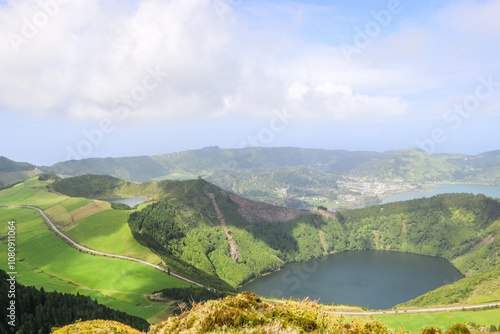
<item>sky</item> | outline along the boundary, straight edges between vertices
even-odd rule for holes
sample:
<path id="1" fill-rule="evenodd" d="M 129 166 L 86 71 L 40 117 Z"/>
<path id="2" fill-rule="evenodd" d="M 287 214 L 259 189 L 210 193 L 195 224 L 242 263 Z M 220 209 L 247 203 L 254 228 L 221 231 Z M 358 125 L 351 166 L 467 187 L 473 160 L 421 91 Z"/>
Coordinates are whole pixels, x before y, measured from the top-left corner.
<path id="1" fill-rule="evenodd" d="M 251 146 L 278 147 L 289 146 L 311 148 L 382 151 L 417 148 L 433 153 L 459 153 L 473 155 L 500 148 L 500 0 L 471 0 L 463 1 L 429 0 L 350 1 L 330 0 L 300 1 L 254 0 L 0 0 L 0 154 L 14 160 L 46 165 L 73 159 L 164 154 L 216 145 L 223 148 L 239 148 Z"/>

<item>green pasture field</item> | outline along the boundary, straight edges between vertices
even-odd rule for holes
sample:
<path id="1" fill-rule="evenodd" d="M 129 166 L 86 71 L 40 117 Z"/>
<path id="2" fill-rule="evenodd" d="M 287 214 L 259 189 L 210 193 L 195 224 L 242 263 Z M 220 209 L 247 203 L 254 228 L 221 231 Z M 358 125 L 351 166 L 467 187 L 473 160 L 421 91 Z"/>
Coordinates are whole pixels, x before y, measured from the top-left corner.
<path id="1" fill-rule="evenodd" d="M 94 201 L 89 199 L 83 198 L 69 198 L 59 204 L 68 212 L 68 213 L 84 206 L 93 202 Z"/>
<path id="2" fill-rule="evenodd" d="M 0 208 L 0 236 L 7 236 L 8 222 L 12 220 L 16 222 L 17 276 L 17 280 L 20 284 L 33 285 L 39 288 L 43 286 L 45 290 L 50 291 L 54 290 L 89 295 L 105 305 L 145 318 L 151 317 L 165 309 L 168 305 L 149 302 L 144 296 L 156 291 L 168 287 L 186 287 L 190 284 L 167 275 L 145 265 L 129 261 L 89 255 L 80 252 L 66 244 L 51 231 L 47 227 L 38 213 L 34 210 L 18 208 Z M 4 255 L 7 251 L 7 246 L 4 239 L 0 244 L 0 250 Z M 7 264 L 2 262 L 0 268 L 5 269 Z"/>
<path id="3" fill-rule="evenodd" d="M 419 333 L 419 330 L 428 327 L 439 327 L 445 330 L 450 326 L 456 323 L 473 323 L 477 325 L 486 326 L 488 329 L 493 323 L 497 327 L 500 323 L 500 308 L 472 311 L 451 311 L 439 312 L 417 313 L 403 313 L 395 314 L 377 315 L 366 317 L 358 317 L 363 320 L 372 319 L 380 320 L 391 328 L 396 329 L 402 327 L 414 333 Z"/>
<path id="4" fill-rule="evenodd" d="M 126 210 L 114 210 L 110 209 L 94 214 L 79 221 L 77 226 L 65 232 L 69 236 L 80 243 L 94 249 L 101 251 L 117 254 L 130 256 L 150 262 L 157 263 L 161 261 L 150 249 L 139 244 L 133 237 L 127 222 L 129 216 L 132 211 Z"/>
<path id="5" fill-rule="evenodd" d="M 38 191 L 29 197 L 15 204 L 18 205 L 28 205 L 37 207 L 43 210 L 47 209 L 69 198 L 69 197 L 56 194 L 47 191 L 40 188 Z"/>
<path id="6" fill-rule="evenodd" d="M 29 205 L 38 207 L 42 209 L 47 209 L 69 198 L 70 197 L 54 194 L 40 188 L 38 182 L 32 188 L 26 184 L 34 184 L 34 179 L 30 179 L 21 184 L 19 184 L 11 188 L 0 191 L 0 204 L 23 205 Z"/>
<path id="7" fill-rule="evenodd" d="M 34 194 L 41 190 L 39 189 L 31 188 L 27 187 L 23 184 L 18 184 L 11 188 L 0 191 L 0 204 L 17 204 L 22 201 L 30 197 Z"/>
<path id="8" fill-rule="evenodd" d="M 152 252 L 148 248 L 141 245 L 133 238 L 127 223 L 127 219 L 131 212 L 127 210 L 114 210 L 110 209 L 95 214 L 85 218 L 77 222 L 77 226 L 65 232 L 79 243 L 94 249 L 106 252 L 135 257 L 149 262 L 157 263 L 161 260 Z M 50 216 L 56 216 L 55 224 L 66 224 L 71 223 L 69 213 L 95 201 L 83 198 L 73 198 L 52 193 L 42 189 L 33 189 L 34 186 L 39 187 L 49 183 L 46 181 L 38 181 L 37 178 L 32 178 L 17 186 L 0 192 L 0 204 L 4 204 L 27 205 L 34 206 L 47 210 Z"/>
<path id="9" fill-rule="evenodd" d="M 42 181 L 38 180 L 38 177 L 34 177 L 24 181 L 24 185 L 33 188 L 39 188 L 44 187 L 47 185 L 48 181 Z"/>
<path id="10" fill-rule="evenodd" d="M 53 206 L 48 209 L 44 210 L 47 215 L 56 226 L 61 226 L 59 225 L 65 226 L 71 224 L 73 221 L 72 217 L 70 216 L 64 207 L 63 208 L 60 204 L 56 204 L 58 205 Z"/>

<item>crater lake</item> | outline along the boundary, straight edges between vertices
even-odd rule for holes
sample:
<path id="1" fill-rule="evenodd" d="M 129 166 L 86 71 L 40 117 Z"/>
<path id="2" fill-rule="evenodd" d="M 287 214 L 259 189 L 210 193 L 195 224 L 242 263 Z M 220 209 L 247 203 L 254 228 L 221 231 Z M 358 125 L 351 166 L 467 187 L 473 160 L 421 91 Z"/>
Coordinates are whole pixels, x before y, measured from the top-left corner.
<path id="1" fill-rule="evenodd" d="M 441 286 L 454 282 L 464 277 L 450 262 L 442 258 L 391 251 L 379 251 L 353 251 L 337 254 L 331 254 L 319 259 L 308 261 L 288 264 L 282 270 L 263 276 L 243 286 L 240 290 L 253 292 L 259 295 L 281 298 L 303 299 L 307 297 L 311 300 L 317 300 L 321 303 L 345 304 L 362 306 L 372 309 L 386 309 L 407 301 Z"/>

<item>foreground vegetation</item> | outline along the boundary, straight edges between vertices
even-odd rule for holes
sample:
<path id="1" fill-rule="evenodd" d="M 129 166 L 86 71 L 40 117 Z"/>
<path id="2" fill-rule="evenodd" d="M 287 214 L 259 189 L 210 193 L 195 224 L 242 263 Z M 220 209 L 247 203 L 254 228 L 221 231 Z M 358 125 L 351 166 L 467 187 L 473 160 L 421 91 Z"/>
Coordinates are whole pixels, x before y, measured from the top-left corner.
<path id="1" fill-rule="evenodd" d="M 149 334 L 184 333 L 295 333 L 312 333 L 367 334 L 375 333 L 379 334 L 402 333 L 409 333 L 406 328 L 391 329 L 391 327 L 380 321 L 371 319 L 347 319 L 341 316 L 324 313 L 322 305 L 307 301 L 285 301 L 281 303 L 270 303 L 251 293 L 243 293 L 236 296 L 230 296 L 220 300 L 194 304 L 192 309 L 150 328 Z M 55 332 L 56 334 L 71 333 L 93 333 L 103 329 L 107 333 L 136 333 L 133 329 L 122 327 L 115 322 L 85 322 L 68 326 Z M 472 332 L 484 332 L 485 328 L 467 324 L 449 322 L 444 325 L 437 325 L 432 320 L 425 325 L 413 331 L 417 334 L 420 329 L 424 333 L 468 334 Z"/>

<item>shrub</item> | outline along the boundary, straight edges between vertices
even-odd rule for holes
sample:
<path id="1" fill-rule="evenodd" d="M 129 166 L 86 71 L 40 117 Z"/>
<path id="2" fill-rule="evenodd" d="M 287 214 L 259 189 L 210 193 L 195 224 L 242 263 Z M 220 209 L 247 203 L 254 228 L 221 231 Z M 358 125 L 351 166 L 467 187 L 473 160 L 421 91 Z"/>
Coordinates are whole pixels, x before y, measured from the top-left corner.
<path id="1" fill-rule="evenodd" d="M 60 180 L 61 178 L 55 174 L 50 172 L 46 172 L 39 174 L 38 179 L 40 181 L 54 180 L 55 181 Z"/>
<path id="2" fill-rule="evenodd" d="M 131 210 L 132 208 L 126 204 L 117 202 L 111 202 L 111 205 L 112 209 L 119 210 Z"/>
<path id="3" fill-rule="evenodd" d="M 458 323 L 449 327 L 446 333 L 449 334 L 470 334 L 470 331 L 466 324 L 462 323 Z"/>

